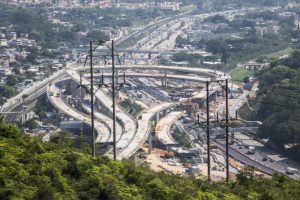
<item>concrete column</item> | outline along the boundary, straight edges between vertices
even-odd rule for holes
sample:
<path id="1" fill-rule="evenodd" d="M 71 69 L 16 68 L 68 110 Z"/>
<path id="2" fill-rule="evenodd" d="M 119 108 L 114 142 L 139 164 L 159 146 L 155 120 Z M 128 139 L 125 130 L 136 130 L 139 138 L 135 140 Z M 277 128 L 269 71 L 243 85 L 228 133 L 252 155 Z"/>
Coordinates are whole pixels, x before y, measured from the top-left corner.
<path id="1" fill-rule="evenodd" d="M 116 84 L 120 83 L 119 82 L 119 70 L 116 70 Z"/>
<path id="2" fill-rule="evenodd" d="M 159 113 L 158 111 L 156 115 L 156 119 L 155 128 L 158 122 L 160 117 L 159 118 Z"/>
<path id="3" fill-rule="evenodd" d="M 164 74 L 165 78 L 164 76 L 165 87 L 167 90 L 167 71 L 165 71 Z"/>
<path id="4" fill-rule="evenodd" d="M 148 140 L 148 154 L 151 154 L 152 150 L 152 133 L 149 133 Z"/>
<path id="5" fill-rule="evenodd" d="M 167 110 L 165 110 L 167 109 L 163 110 L 163 116 L 166 116 L 167 114 Z"/>
<path id="6" fill-rule="evenodd" d="M 27 113 L 27 109 L 24 105 L 22 111 L 21 123 L 24 124 L 27 120 L 27 115 L 26 117 Z"/>
<path id="7" fill-rule="evenodd" d="M 123 52 L 123 56 L 122 59 L 123 57 L 122 61 L 123 63 L 121 64 L 125 64 L 126 56 L 125 52 L 124 54 Z"/>
<path id="8" fill-rule="evenodd" d="M 233 144 L 234 142 L 234 132 L 232 130 L 231 135 L 231 139 L 230 144 Z"/>
<path id="9" fill-rule="evenodd" d="M 217 92 L 213 94 L 213 101 L 217 102 Z"/>

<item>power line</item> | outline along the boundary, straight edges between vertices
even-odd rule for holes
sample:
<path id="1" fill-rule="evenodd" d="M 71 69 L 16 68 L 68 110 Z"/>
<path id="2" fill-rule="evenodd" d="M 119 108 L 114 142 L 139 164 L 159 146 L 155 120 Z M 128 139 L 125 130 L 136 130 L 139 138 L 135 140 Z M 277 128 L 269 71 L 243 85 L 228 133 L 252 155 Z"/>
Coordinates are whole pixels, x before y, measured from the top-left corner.
<path id="1" fill-rule="evenodd" d="M 275 85 L 263 83 L 257 83 L 262 86 L 274 87 L 286 90 L 299 91 L 300 93 L 300 89 L 294 88 L 286 87 Z M 234 82 L 239 82 L 244 83 L 244 81 L 234 80 Z"/>
<path id="2" fill-rule="evenodd" d="M 274 105 L 278 106 L 283 107 L 294 109 L 300 109 L 300 107 L 289 106 L 276 103 L 274 103 L 263 101 L 255 100 L 247 99 L 239 98 L 235 98 L 238 99 L 247 101 L 251 101 L 254 102 L 267 104 Z"/>
<path id="3" fill-rule="evenodd" d="M 297 99 L 300 100 L 300 97 L 293 96 L 280 94 L 279 93 L 275 94 L 271 93 L 267 93 L 267 94 L 275 96 L 273 95 L 279 95 L 284 97 Z"/>

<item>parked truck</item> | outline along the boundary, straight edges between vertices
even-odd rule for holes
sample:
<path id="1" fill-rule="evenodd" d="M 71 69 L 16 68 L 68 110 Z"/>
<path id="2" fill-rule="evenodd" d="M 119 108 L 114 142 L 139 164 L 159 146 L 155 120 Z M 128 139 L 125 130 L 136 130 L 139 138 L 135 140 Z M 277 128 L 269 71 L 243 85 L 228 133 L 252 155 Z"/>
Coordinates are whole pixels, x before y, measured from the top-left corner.
<path id="1" fill-rule="evenodd" d="M 249 146 L 248 149 L 248 154 L 255 154 L 255 147 L 253 146 Z"/>
<path id="2" fill-rule="evenodd" d="M 288 167 L 286 169 L 286 174 L 288 174 L 292 175 L 296 173 L 297 171 L 297 169 L 296 168 Z"/>

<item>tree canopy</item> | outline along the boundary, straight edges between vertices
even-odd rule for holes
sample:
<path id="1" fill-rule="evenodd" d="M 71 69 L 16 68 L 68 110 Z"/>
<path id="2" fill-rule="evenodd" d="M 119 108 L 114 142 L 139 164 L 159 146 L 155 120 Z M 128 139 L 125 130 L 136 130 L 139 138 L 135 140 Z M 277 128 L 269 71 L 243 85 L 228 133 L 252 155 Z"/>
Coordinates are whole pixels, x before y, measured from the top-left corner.
<path id="1" fill-rule="evenodd" d="M 289 155 L 299 161 L 300 145 L 300 97 L 299 93 L 300 87 L 299 83 L 300 73 L 300 52 L 295 50 L 289 57 L 277 60 L 271 63 L 269 68 L 265 69 L 258 73 L 259 87 L 259 92 L 256 100 L 263 103 L 256 103 L 252 106 L 257 107 L 257 111 L 250 117 L 254 120 L 259 120 L 263 122 L 263 124 L 260 128 L 258 137 L 270 139 L 270 142 L 276 147 Z M 292 147 L 286 150 L 285 145 L 289 145 Z"/>
<path id="2" fill-rule="evenodd" d="M 228 185 L 221 182 L 214 182 L 210 183 L 191 177 L 187 178 L 174 175 L 169 175 L 165 173 L 152 171 L 147 167 L 139 166 L 131 161 L 112 161 L 106 157 L 98 156 L 94 158 L 87 154 L 77 147 L 78 141 L 72 139 L 65 133 L 52 139 L 53 141 L 45 143 L 33 138 L 22 136 L 18 129 L 0 121 L 0 199 L 7 199 L 108 199 L 113 200 L 126 199 L 130 200 L 135 199 L 164 199 L 168 200 L 189 199 L 222 199 L 226 200 L 233 199 L 266 199 L 270 200 L 285 199 L 291 199 L 300 195 L 300 182 L 292 180 L 286 177 L 279 175 L 275 175 L 271 178 L 267 179 L 255 179 L 252 174 L 252 170 L 247 168 L 238 175 L 236 181 L 232 181 Z"/>

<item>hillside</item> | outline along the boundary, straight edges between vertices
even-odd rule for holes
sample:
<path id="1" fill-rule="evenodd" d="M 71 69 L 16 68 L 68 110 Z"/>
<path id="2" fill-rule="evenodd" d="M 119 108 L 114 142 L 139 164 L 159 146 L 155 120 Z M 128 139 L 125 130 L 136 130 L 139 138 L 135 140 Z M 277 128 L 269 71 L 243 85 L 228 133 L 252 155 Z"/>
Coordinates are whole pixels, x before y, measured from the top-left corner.
<path id="1" fill-rule="evenodd" d="M 297 160 L 300 161 L 299 153 L 300 155 L 300 97 L 299 93 L 300 89 L 300 52 L 296 51 L 287 58 L 277 60 L 271 63 L 269 68 L 267 68 L 261 71 L 256 75 L 260 84 L 258 94 L 254 102 L 250 102 L 250 106 L 254 108 L 255 112 L 251 112 L 246 105 L 241 112 L 244 118 L 247 118 L 253 120 L 259 120 L 263 122 L 263 124 L 260 128 L 258 136 L 261 138 L 269 139 L 269 142 L 275 147 Z"/>
<path id="2" fill-rule="evenodd" d="M 276 175 L 271 179 L 254 179 L 251 175 L 251 169 L 250 171 L 239 174 L 237 180 L 226 185 L 225 183 L 208 183 L 204 181 L 194 179 L 193 177 L 186 178 L 162 173 L 153 172 L 146 167 L 138 166 L 132 162 L 128 161 L 113 161 L 103 157 L 99 157 L 93 158 L 74 146 L 82 146 L 79 139 L 72 140 L 64 133 L 52 139 L 52 142 L 44 143 L 35 139 L 22 136 L 18 129 L 1 122 L 0 127 L 0 199 L 118 199 L 177 199 L 269 199 L 299 199 L 300 193 L 300 182 L 291 180 L 282 176 Z"/>

